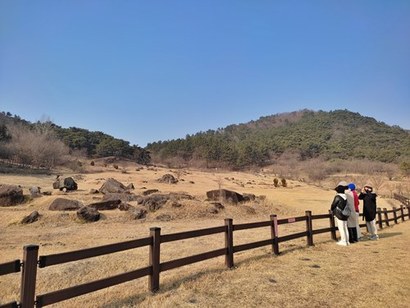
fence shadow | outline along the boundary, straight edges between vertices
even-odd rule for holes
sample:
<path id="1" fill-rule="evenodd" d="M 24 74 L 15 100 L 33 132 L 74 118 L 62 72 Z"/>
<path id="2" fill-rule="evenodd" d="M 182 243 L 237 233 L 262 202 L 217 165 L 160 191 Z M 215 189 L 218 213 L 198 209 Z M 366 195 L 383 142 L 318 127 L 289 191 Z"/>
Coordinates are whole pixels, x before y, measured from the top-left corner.
<path id="1" fill-rule="evenodd" d="M 154 293 L 150 292 L 137 293 L 134 295 L 129 296 L 120 300 L 114 298 L 111 302 L 105 303 L 103 307 L 110 308 L 130 307 L 131 303 L 133 307 L 137 307 L 148 297 L 163 294 L 172 290 L 178 289 L 178 288 L 187 283 L 194 282 L 199 279 L 206 275 L 219 274 L 233 269 L 222 268 L 201 269 L 197 272 L 189 275 L 187 275 L 182 278 L 170 278 L 163 282 L 160 289 Z M 265 255 L 263 256 L 258 256 L 254 259 L 260 259 L 263 257 L 270 257 Z"/>
<path id="2" fill-rule="evenodd" d="M 403 234 L 402 232 L 391 232 L 389 233 L 379 233 L 379 237 L 380 239 L 392 237 L 397 236 L 399 236 Z"/>

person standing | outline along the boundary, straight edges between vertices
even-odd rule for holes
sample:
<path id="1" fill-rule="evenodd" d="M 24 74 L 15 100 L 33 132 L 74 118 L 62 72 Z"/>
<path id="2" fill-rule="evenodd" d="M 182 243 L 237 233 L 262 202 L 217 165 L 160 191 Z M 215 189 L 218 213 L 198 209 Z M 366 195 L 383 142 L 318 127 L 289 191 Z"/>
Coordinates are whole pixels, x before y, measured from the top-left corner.
<path id="1" fill-rule="evenodd" d="M 347 225 L 349 236 L 349 242 L 352 243 L 358 242 L 358 238 L 356 226 L 357 226 L 357 217 L 355 209 L 354 198 L 352 191 L 351 191 L 346 182 L 346 189 L 345 193 L 347 198 L 347 205 L 350 209 L 350 214 L 347 220 Z"/>
<path id="2" fill-rule="evenodd" d="M 363 188 L 361 192 L 358 197 L 359 200 L 363 200 L 363 217 L 366 221 L 367 228 L 370 233 L 370 240 L 378 240 L 379 236 L 378 238 L 376 223 L 376 209 L 377 207 L 376 202 L 377 194 L 373 192 L 373 188 L 370 184 L 366 184 Z"/>
<path id="3" fill-rule="evenodd" d="M 338 245 L 345 246 L 349 246 L 349 235 L 347 226 L 347 222 L 348 216 L 343 215 L 342 212 L 347 205 L 347 199 L 345 191 L 348 187 L 346 182 L 342 181 L 336 186 L 335 190 L 337 194 L 335 196 L 331 205 L 331 209 L 333 213 L 336 218 L 337 224 L 341 239 L 337 243 Z"/>
<path id="4" fill-rule="evenodd" d="M 357 240 L 360 240 L 362 236 L 361 233 L 361 231 L 359 219 L 360 213 L 359 207 L 360 201 L 359 203 L 358 195 L 356 191 L 356 187 L 354 183 L 349 183 L 348 186 L 353 195 L 355 212 L 354 211 L 356 218 L 356 226 Z"/>

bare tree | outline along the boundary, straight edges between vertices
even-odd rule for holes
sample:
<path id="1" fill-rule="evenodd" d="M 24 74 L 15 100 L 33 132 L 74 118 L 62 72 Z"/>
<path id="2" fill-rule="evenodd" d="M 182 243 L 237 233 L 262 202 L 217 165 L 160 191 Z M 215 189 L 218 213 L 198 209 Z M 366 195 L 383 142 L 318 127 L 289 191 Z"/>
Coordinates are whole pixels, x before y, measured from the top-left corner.
<path id="1" fill-rule="evenodd" d="M 44 125 L 39 125 L 32 129 L 21 125 L 15 124 L 8 127 L 12 137 L 10 142 L 6 145 L 15 161 L 20 163 L 50 168 L 63 162 L 68 154 L 70 149 L 61 141 L 56 138 L 50 126 Z"/>
<path id="2" fill-rule="evenodd" d="M 378 175 L 371 176 L 370 179 L 374 189 L 377 191 L 378 191 L 382 188 L 385 183 L 385 181 L 382 174 L 376 174 Z"/>

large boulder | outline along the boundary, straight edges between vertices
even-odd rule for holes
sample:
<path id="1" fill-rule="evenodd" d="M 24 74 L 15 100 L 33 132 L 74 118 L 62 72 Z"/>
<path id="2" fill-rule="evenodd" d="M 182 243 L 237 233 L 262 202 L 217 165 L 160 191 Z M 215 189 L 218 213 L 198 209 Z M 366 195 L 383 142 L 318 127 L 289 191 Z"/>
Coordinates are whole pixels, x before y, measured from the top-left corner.
<path id="1" fill-rule="evenodd" d="M 34 211 L 29 215 L 27 216 L 22 219 L 21 224 L 27 224 L 32 223 L 36 221 L 37 221 L 40 216 L 41 215 L 37 212 L 39 211 Z"/>
<path id="2" fill-rule="evenodd" d="M 80 201 L 67 199 L 63 198 L 57 198 L 50 204 L 49 209 L 49 210 L 56 211 L 74 211 L 80 209 L 83 205 Z"/>
<path id="3" fill-rule="evenodd" d="M 14 185 L 10 185 L 0 184 L 0 206 L 12 206 L 23 203 L 25 199 L 23 194 L 23 190 L 20 186 Z"/>
<path id="4" fill-rule="evenodd" d="M 224 189 L 219 189 L 217 190 L 212 190 L 207 192 L 206 194 L 208 199 L 212 201 L 220 201 L 221 199 L 224 201 L 232 203 L 237 203 L 245 201 L 244 196 L 236 192 Z"/>
<path id="5" fill-rule="evenodd" d="M 254 194 L 248 193 L 244 193 L 243 196 L 245 202 L 251 201 L 255 201 L 256 199 L 256 195 Z"/>
<path id="6" fill-rule="evenodd" d="M 108 200 L 96 202 L 88 205 L 88 207 L 90 207 L 99 210 L 111 210 L 118 209 L 118 208 L 122 201 L 119 199 L 111 199 L 113 200 Z"/>
<path id="7" fill-rule="evenodd" d="M 153 194 L 155 195 L 150 195 L 144 198 L 142 205 L 146 207 L 149 211 L 153 212 L 158 210 L 159 209 L 170 199 L 170 195 L 160 194 Z"/>
<path id="8" fill-rule="evenodd" d="M 123 202 L 137 201 L 142 197 L 131 193 L 108 193 L 104 194 L 102 199 L 103 201 L 114 200 L 120 200 Z"/>
<path id="9" fill-rule="evenodd" d="M 129 184 L 130 185 L 126 186 L 120 182 L 112 178 L 110 178 L 105 181 L 105 182 L 101 187 L 99 190 L 100 192 L 104 194 L 115 193 L 128 193 L 133 189 L 133 185 Z"/>
<path id="10" fill-rule="evenodd" d="M 159 192 L 159 190 L 157 189 L 147 189 L 149 190 L 145 190 L 142 194 L 145 196 L 155 193 Z"/>
<path id="11" fill-rule="evenodd" d="M 82 206 L 77 212 L 77 217 L 82 220 L 86 222 L 94 222 L 99 220 L 100 218 L 100 213 L 96 209 L 85 206 Z"/>
<path id="12" fill-rule="evenodd" d="M 140 208 L 131 208 L 128 212 L 129 217 L 134 220 L 137 220 L 146 218 L 148 212 L 144 209 Z"/>
<path id="13" fill-rule="evenodd" d="M 53 188 L 55 189 L 59 189 L 60 191 L 64 190 L 69 191 L 77 190 L 78 188 L 78 184 L 76 183 L 72 177 L 69 177 L 62 179 L 59 177 L 58 176 L 56 180 L 53 184 Z"/>
<path id="14" fill-rule="evenodd" d="M 41 188 L 37 186 L 33 186 L 29 188 L 29 191 L 32 198 L 40 197 L 41 195 Z"/>
<path id="15" fill-rule="evenodd" d="M 172 175 L 170 174 L 166 174 L 164 175 L 159 179 L 158 178 L 158 182 L 162 183 L 175 184 L 179 181 Z"/>

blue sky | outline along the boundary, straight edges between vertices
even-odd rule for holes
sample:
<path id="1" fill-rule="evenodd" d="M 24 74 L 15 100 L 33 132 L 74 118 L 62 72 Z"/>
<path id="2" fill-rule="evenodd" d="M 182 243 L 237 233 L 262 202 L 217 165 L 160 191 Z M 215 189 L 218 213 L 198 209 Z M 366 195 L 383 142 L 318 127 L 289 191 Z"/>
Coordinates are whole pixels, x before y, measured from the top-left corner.
<path id="1" fill-rule="evenodd" d="M 188 134 L 255 120 L 262 116 L 305 109 L 324 110 L 347 109 L 392 125 L 410 129 L 410 1 L 346 0 L 341 1 L 209 0 L 179 0 L 169 1 L 149 0 L 121 1 L 87 0 L 34 1 L 0 0 L 0 111 L 8 111 L 30 121 L 49 120 L 63 127 L 79 127 L 94 131 L 101 131 L 140 146 L 156 141 L 183 138 Z"/>

